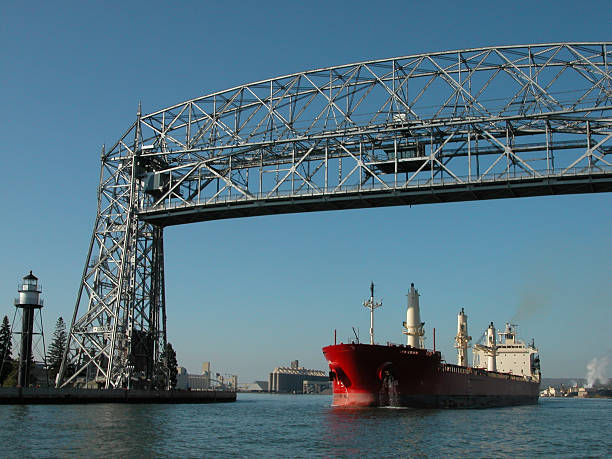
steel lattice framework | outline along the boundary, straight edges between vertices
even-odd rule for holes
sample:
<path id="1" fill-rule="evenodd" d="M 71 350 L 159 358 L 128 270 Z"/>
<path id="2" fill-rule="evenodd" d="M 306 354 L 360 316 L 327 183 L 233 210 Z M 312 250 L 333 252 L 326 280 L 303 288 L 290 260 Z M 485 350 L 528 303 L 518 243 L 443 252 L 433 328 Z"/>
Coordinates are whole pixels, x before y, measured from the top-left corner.
<path id="1" fill-rule="evenodd" d="M 97 217 L 75 310 L 64 368 L 70 364 L 76 372 L 70 377 L 62 373 L 63 385 L 85 377 L 109 387 L 124 385 L 131 370 L 145 379 L 149 378 L 161 344 L 165 342 L 165 316 L 163 262 L 163 226 L 216 219 L 293 212 L 604 191 L 612 191 L 612 47 L 609 43 L 561 43 L 469 49 L 377 60 L 298 73 L 245 85 L 207 95 L 146 115 L 138 114 L 136 121 L 110 150 L 103 152 Z M 80 306 L 86 303 L 86 310 L 79 316 Z"/>

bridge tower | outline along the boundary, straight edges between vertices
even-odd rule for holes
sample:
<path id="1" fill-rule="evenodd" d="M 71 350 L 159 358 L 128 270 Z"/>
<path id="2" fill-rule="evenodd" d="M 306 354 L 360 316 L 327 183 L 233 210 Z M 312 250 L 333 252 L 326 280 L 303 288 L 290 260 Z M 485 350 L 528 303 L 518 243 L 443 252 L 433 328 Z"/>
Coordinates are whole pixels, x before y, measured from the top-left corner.
<path id="1" fill-rule="evenodd" d="M 146 148 L 142 143 L 139 106 L 132 142 L 123 137 L 114 148 L 121 148 L 122 155 L 107 154 L 102 150 L 97 214 L 77 298 L 65 354 L 59 374 L 57 386 L 100 387 L 104 388 L 133 387 L 152 388 L 155 384 L 155 373 L 161 353 L 166 344 L 166 327 L 164 275 L 163 228 L 141 220 L 137 211 L 141 204 L 147 171 L 153 166 L 144 155 Z M 70 375 L 66 371 L 69 364 L 71 368 Z"/>

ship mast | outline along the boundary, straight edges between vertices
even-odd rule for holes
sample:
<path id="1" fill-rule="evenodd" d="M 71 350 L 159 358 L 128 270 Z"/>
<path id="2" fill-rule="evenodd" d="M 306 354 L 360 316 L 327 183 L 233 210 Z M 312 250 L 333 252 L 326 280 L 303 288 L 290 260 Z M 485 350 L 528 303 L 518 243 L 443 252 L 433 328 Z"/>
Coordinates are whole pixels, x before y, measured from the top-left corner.
<path id="1" fill-rule="evenodd" d="M 498 346 L 497 346 L 495 334 L 496 334 L 495 327 L 492 321 L 489 326 L 485 332 L 485 337 L 486 345 L 482 345 L 478 344 L 474 346 L 475 350 L 479 352 L 487 357 L 487 370 L 493 372 L 497 371 L 497 352 Z M 483 367 L 483 363 L 479 362 L 480 367 Z"/>
<path id="2" fill-rule="evenodd" d="M 412 282 L 408 296 L 408 302 L 406 320 L 403 324 L 404 328 L 403 333 L 407 335 L 407 345 L 416 348 L 424 348 L 423 338 L 424 334 L 424 322 L 421 322 L 420 317 L 419 295 L 418 290 L 416 290 Z"/>
<path id="3" fill-rule="evenodd" d="M 458 366 L 468 366 L 467 349 L 472 338 L 468 335 L 467 320 L 467 316 L 464 311 L 463 307 L 458 315 L 457 334 L 455 340 L 455 347 L 458 351 Z"/>
<path id="4" fill-rule="evenodd" d="M 378 302 L 375 302 L 374 297 L 374 285 L 372 281 L 370 288 L 371 295 L 369 300 L 364 301 L 363 306 L 370 309 L 370 344 L 373 345 L 374 343 L 374 309 L 378 308 L 378 307 L 382 306 L 382 301 Z"/>

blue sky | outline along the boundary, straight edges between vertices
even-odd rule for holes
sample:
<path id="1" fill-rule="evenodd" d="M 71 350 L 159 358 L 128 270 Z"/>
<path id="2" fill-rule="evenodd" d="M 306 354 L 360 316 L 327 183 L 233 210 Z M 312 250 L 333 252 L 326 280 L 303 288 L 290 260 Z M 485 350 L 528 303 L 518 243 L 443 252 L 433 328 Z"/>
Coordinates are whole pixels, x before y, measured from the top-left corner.
<path id="1" fill-rule="evenodd" d="M 17 283 L 31 268 L 44 285 L 46 331 L 49 338 L 58 315 L 70 320 L 95 216 L 101 144 L 113 144 L 134 120 L 139 100 L 145 113 L 205 94 L 257 80 L 325 66 L 425 52 L 495 45 L 566 41 L 610 41 L 611 3 L 597 0 L 578 7 L 576 2 L 513 2 L 494 7 L 492 2 L 277 2 L 7 2 L 0 17 L 0 76 L 1 192 L 0 261 L 0 314 L 12 316 Z M 202 361 L 212 361 L 213 370 L 238 374 L 243 381 L 266 378 L 273 367 L 297 359 L 307 367 L 326 368 L 320 348 L 333 340 L 333 329 L 345 340 L 355 325 L 367 339 L 369 315 L 361 305 L 372 279 L 385 305 L 376 311 L 376 340 L 400 342 L 408 285 L 413 281 L 421 292 L 422 315 L 431 346 L 431 327 L 436 327 L 437 343 L 449 361 L 456 357 L 451 346 L 458 309 L 465 306 L 475 339 L 492 319 L 499 328 L 507 321 L 519 322 L 522 337 L 537 339 L 545 377 L 584 376 L 588 360 L 611 351 L 608 327 L 612 322 L 610 281 L 612 198 L 604 194 L 551 197 L 275 216 L 202 223 L 166 229 L 165 241 L 168 331 L 182 365 L 198 372 Z"/>

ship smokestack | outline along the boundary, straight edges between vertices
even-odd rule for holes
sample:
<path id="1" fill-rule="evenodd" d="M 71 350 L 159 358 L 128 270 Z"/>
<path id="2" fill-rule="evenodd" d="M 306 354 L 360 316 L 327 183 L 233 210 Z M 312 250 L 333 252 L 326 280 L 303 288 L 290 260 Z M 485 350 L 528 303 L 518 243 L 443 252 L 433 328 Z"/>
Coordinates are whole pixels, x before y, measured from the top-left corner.
<path id="1" fill-rule="evenodd" d="M 402 332 L 407 335 L 407 345 L 417 348 L 423 348 L 424 324 L 420 318 L 419 295 L 418 291 L 414 287 L 414 283 L 411 283 L 410 289 L 407 295 L 408 299 L 407 311 L 406 316 L 406 320 L 403 324 L 406 329 Z"/>
<path id="2" fill-rule="evenodd" d="M 458 351 L 458 366 L 468 366 L 468 361 L 467 350 L 470 342 L 472 338 L 468 334 L 467 320 L 468 316 L 464 313 L 464 309 L 463 307 L 458 315 L 456 342 L 455 346 Z"/>
<path id="3" fill-rule="evenodd" d="M 495 328 L 492 321 L 487 329 L 486 336 L 486 340 L 488 349 L 487 356 L 487 367 L 488 371 L 496 371 L 496 353 L 497 349 L 496 342 L 496 336 Z"/>

